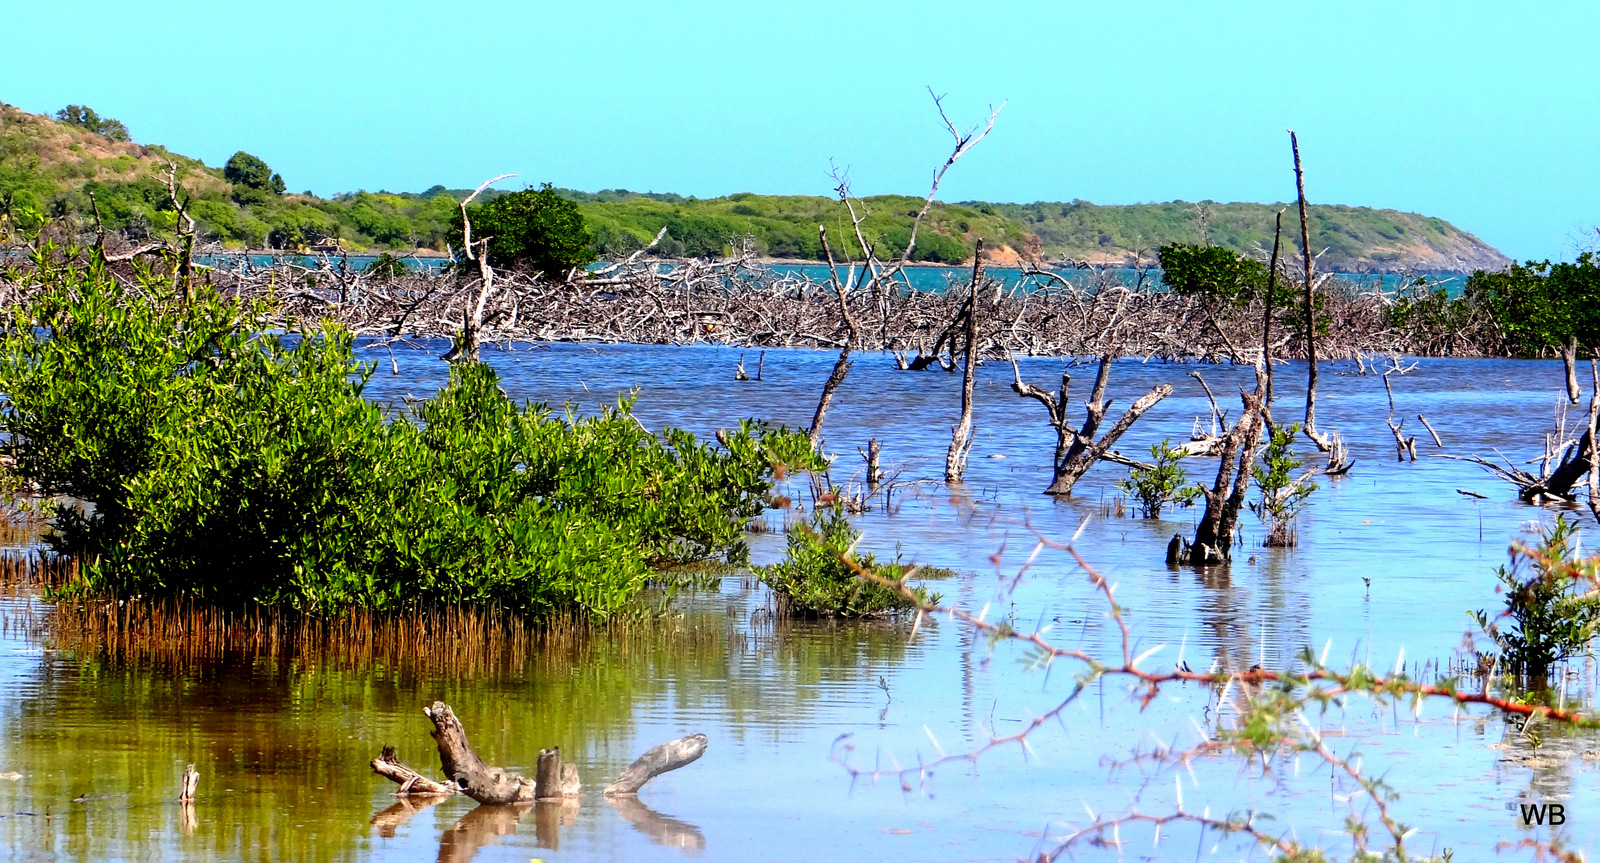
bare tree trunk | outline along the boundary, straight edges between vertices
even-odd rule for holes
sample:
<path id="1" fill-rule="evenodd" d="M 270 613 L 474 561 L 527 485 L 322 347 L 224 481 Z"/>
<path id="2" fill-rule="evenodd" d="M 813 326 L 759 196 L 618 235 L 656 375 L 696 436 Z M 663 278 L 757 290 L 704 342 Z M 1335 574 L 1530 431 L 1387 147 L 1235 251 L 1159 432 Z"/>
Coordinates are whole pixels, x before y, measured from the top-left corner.
<path id="1" fill-rule="evenodd" d="M 437 701 L 423 712 L 433 722 L 435 729 L 432 734 L 436 741 L 444 774 L 460 788 L 463 793 L 480 803 L 489 804 L 504 804 L 535 801 L 536 786 L 534 781 L 484 763 L 471 747 L 463 727 L 449 706 Z"/>
<path id="2" fill-rule="evenodd" d="M 972 406 L 976 359 L 977 322 L 979 306 L 978 293 L 982 277 L 982 263 L 983 243 L 981 237 L 976 244 L 973 271 L 966 311 L 966 353 L 962 387 L 961 412 L 957 425 L 953 428 L 951 444 L 947 454 L 945 477 L 947 483 L 960 482 L 963 476 L 972 442 Z"/>
<path id="3" fill-rule="evenodd" d="M 1185 562 L 1195 565 L 1229 562 L 1238 519 L 1251 479 L 1251 469 L 1262 432 L 1262 399 L 1264 395 L 1264 375 L 1255 394 L 1240 391 L 1244 409 L 1234 427 L 1226 434 L 1216 477 L 1210 489 L 1205 489 L 1206 509 L 1197 526 L 1194 541 L 1184 550 L 1177 537 L 1168 552 L 1169 563 Z"/>
<path id="4" fill-rule="evenodd" d="M 1591 441 L 1600 438 L 1600 359 L 1591 358 L 1592 393 L 1589 409 L 1589 420 L 1588 433 Z M 1589 506 L 1592 514 L 1600 521 L 1600 459 L 1591 457 L 1588 478 Z"/>
<path id="5" fill-rule="evenodd" d="M 845 379 L 850 367 L 850 355 L 859 332 L 858 326 L 848 307 L 845 284 L 839 279 L 831 249 L 828 243 L 825 226 L 819 226 L 819 234 L 829 265 L 831 279 L 834 287 L 841 315 L 847 330 L 845 341 L 832 371 L 824 386 L 808 433 L 813 449 L 818 445 L 827 411 L 836 392 Z"/>
<path id="6" fill-rule="evenodd" d="M 1576 337 L 1572 337 L 1560 350 L 1566 377 L 1567 392 L 1570 404 L 1577 404 L 1581 396 L 1581 391 L 1576 374 L 1576 362 L 1578 342 Z"/>
<path id="7" fill-rule="evenodd" d="M 1309 239 L 1308 211 L 1304 189 L 1302 164 L 1296 135 L 1291 129 L 1290 133 L 1297 190 L 1298 209 L 1301 233 L 1302 260 L 1304 272 L 1305 341 L 1308 366 L 1308 384 L 1304 422 L 1304 432 L 1322 452 L 1330 451 L 1330 443 L 1325 436 L 1319 436 L 1315 428 L 1316 387 L 1318 367 L 1315 343 L 1314 262 Z"/>
<path id="8" fill-rule="evenodd" d="M 1272 425 L 1271 406 L 1274 398 L 1273 381 L 1273 370 L 1271 354 L 1271 335 L 1274 297 L 1277 279 L 1281 237 L 1281 223 L 1283 208 L 1276 212 L 1274 242 L 1270 259 L 1267 286 L 1264 299 L 1262 346 L 1262 355 L 1265 368 L 1265 395 L 1263 407 L 1268 425 Z"/>
<path id="9" fill-rule="evenodd" d="M 200 776 L 193 763 L 189 763 L 186 767 L 180 781 L 180 788 L 179 801 L 185 803 L 192 803 L 196 797 L 198 783 Z"/>
<path id="10" fill-rule="evenodd" d="M 578 797 L 582 794 L 580 781 L 575 766 L 561 761 L 559 746 L 540 750 L 536 766 L 536 783 L 535 796 L 538 801 L 557 800 L 567 797 Z"/>
<path id="11" fill-rule="evenodd" d="M 487 304 L 495 292 L 495 274 L 488 260 L 488 246 L 490 238 L 483 238 L 475 243 L 482 248 L 475 250 L 467 207 L 485 188 L 501 180 L 514 177 L 514 174 L 504 174 L 485 182 L 458 204 L 462 220 L 464 252 L 469 260 L 477 264 L 479 279 L 476 302 L 469 296 L 462 309 L 462 327 L 453 346 L 442 358 L 448 361 L 479 362 L 479 335 L 483 327 Z M 463 283 L 468 277 L 461 275 Z"/>

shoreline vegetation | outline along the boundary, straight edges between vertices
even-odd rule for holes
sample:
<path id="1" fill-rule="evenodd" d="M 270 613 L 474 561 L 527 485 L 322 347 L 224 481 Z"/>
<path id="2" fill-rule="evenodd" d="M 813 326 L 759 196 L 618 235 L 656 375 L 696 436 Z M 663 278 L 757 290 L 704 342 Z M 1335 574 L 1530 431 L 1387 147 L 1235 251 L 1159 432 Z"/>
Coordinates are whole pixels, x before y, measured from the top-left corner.
<path id="1" fill-rule="evenodd" d="M 596 416 L 578 417 L 508 400 L 489 366 L 471 361 L 452 365 L 450 382 L 431 400 L 388 411 L 362 395 L 373 367 L 354 360 L 352 337 L 333 324 L 274 331 L 261 300 L 225 296 L 184 276 L 119 281 L 106 268 L 103 253 L 92 251 L 83 259 L 45 243 L 10 287 L 27 299 L 13 308 L 0 342 L 0 420 L 10 437 L 15 473 L 49 501 L 50 547 L 79 561 L 78 577 L 56 591 L 65 599 L 172 594 L 224 607 L 277 606 L 314 615 L 337 614 L 354 606 L 383 612 L 437 604 L 496 605 L 538 617 L 571 612 L 603 618 L 621 611 L 661 566 L 719 558 L 742 562 L 744 525 L 769 507 L 775 477 L 821 466 L 804 435 L 750 421 L 706 444 L 677 429 L 647 430 L 632 416 L 629 398 Z"/>
<path id="2" fill-rule="evenodd" d="M 188 197 L 199 240 L 238 252 L 314 252 L 446 256 L 460 246 L 455 219 L 458 203 L 473 191 L 434 186 L 424 192 L 357 192 L 325 197 L 289 191 L 287 181 L 260 159 L 241 150 L 219 169 L 161 147 L 133 142 L 123 124 L 74 105 L 50 118 L 0 104 L 0 210 L 20 221 L 72 218 L 138 239 L 174 230 L 176 217 L 166 204 L 163 178 L 171 163 Z M 980 241 L 990 266 L 1070 266 L 1079 260 L 1099 266 L 1139 266 L 1150 261 L 1158 247 L 1172 243 L 1214 244 L 1248 256 L 1271 245 L 1278 204 L 1197 202 L 1103 205 L 1082 201 L 1015 203 L 935 201 L 924 217 L 916 219 L 922 200 L 913 196 L 883 195 L 860 199 L 862 220 L 855 223 L 869 241 L 889 247 L 907 246 L 913 221 L 921 223 L 906 265 L 969 265 Z M 557 189 L 553 192 L 576 204 L 589 229 L 588 248 L 595 257 L 620 259 L 654 243 L 656 254 L 674 258 L 717 258 L 745 251 L 764 263 L 825 263 L 815 225 L 843 232 L 856 216 L 838 197 L 737 193 L 711 199 L 613 189 L 596 192 Z M 1320 253 L 1318 267 L 1326 272 L 1469 272 L 1502 269 L 1511 261 L 1479 239 L 1438 218 L 1386 209 L 1327 205 L 1310 207 L 1312 244 Z M 861 260 L 860 250 L 839 249 L 839 261 Z M 1292 237 L 1299 229 L 1293 213 L 1284 227 Z M 484 203 L 506 193 L 490 189 L 479 196 Z"/>

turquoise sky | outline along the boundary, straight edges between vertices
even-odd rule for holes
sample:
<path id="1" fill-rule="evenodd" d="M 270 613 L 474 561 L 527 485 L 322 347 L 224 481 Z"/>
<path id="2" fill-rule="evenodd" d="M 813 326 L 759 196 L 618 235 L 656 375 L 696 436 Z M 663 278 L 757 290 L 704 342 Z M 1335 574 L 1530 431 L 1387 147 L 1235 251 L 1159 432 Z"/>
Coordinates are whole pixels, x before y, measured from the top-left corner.
<path id="1" fill-rule="evenodd" d="M 921 193 L 948 145 L 924 87 L 935 87 L 958 122 L 977 123 L 989 104 L 1009 100 L 993 135 L 949 174 L 944 200 L 1271 201 L 1294 196 L 1286 127 L 1301 134 L 1311 201 L 1407 209 L 1443 217 L 1516 257 L 1567 257 L 1600 220 L 1596 38 L 1600 4 L 1556 3 L 842 2 L 453 2 L 128 3 L 0 0 L 5 30 L 0 99 L 38 113 L 80 102 L 125 122 L 138 141 L 158 142 L 217 165 L 239 148 L 265 158 L 297 191 L 421 190 L 436 183 L 466 187 L 503 171 L 520 174 L 511 186 L 547 181 L 580 189 L 619 187 L 712 196 L 736 192 L 827 194 L 829 159 L 848 167 L 858 193 Z"/>

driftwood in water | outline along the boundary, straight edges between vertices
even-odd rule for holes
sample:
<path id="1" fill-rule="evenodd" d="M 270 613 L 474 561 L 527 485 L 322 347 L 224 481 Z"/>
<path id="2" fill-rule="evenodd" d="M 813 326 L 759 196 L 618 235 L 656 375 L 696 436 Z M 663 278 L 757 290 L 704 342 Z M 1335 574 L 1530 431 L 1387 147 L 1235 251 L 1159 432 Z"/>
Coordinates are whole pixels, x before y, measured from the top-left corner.
<path id="1" fill-rule="evenodd" d="M 403 796 L 445 796 L 459 792 L 487 805 L 521 804 L 581 797 L 581 780 L 575 766 L 561 761 L 558 746 L 541 750 L 533 780 L 485 763 L 472 749 L 463 726 L 449 706 L 437 701 L 423 711 L 435 726 L 432 735 L 436 741 L 446 782 L 434 782 L 397 760 L 392 747 L 385 747 L 381 756 L 371 762 L 374 772 L 401 785 L 398 793 Z M 694 762 L 705 752 L 708 742 L 705 735 L 697 733 L 656 746 L 630 765 L 604 793 L 608 796 L 635 794 L 651 778 Z"/>
<path id="2" fill-rule="evenodd" d="M 1502 455 L 1503 466 L 1479 456 L 1458 456 L 1440 453 L 1437 457 L 1473 462 L 1500 478 L 1518 487 L 1518 500 L 1531 504 L 1574 501 L 1577 496 L 1576 486 L 1592 474 L 1597 462 L 1592 443 L 1595 436 L 1591 429 L 1596 425 L 1596 413 L 1600 411 L 1600 401 L 1592 400 L 1589 421 L 1576 441 L 1567 437 L 1567 426 L 1564 415 L 1559 418 L 1555 429 L 1546 435 L 1544 458 L 1535 460 L 1540 463 L 1540 471 L 1537 475 L 1514 465 Z M 1600 372 L 1596 372 L 1597 380 L 1597 399 L 1600 399 Z"/>
<path id="3" fill-rule="evenodd" d="M 424 713 L 434 724 L 432 735 L 436 741 L 444 774 L 465 794 L 480 803 L 501 804 L 532 802 L 535 798 L 535 781 L 487 764 L 477 755 L 470 745 L 463 727 L 451 708 L 442 702 L 437 701 L 429 708 L 424 708 Z"/>
<path id="4" fill-rule="evenodd" d="M 536 799 L 543 801 L 582 796 L 581 783 L 575 765 L 561 762 L 559 746 L 540 750 L 536 771 Z"/>
<path id="5" fill-rule="evenodd" d="M 1064 370 L 1059 391 L 1055 396 L 1022 380 L 1014 358 L 1012 362 L 1014 374 L 1012 389 L 1021 396 L 1036 399 L 1047 409 L 1050 424 L 1057 434 L 1052 483 L 1044 493 L 1054 495 L 1070 495 L 1074 485 L 1092 466 L 1103 459 L 1130 464 L 1111 450 L 1115 443 L 1143 414 L 1173 391 L 1171 384 L 1158 385 L 1128 408 L 1119 420 L 1097 440 L 1096 435 L 1111 403 L 1105 397 L 1111 364 L 1116 356 L 1109 352 L 1102 356 L 1089 401 L 1085 404 L 1086 418 L 1081 428 L 1073 429 L 1065 415 L 1069 397 L 1070 374 Z"/>
<path id="6" fill-rule="evenodd" d="M 412 796 L 436 797 L 456 794 L 458 789 L 454 786 L 429 779 L 416 770 L 399 761 L 393 746 L 384 746 L 381 755 L 370 763 L 374 773 L 398 783 L 400 787 L 396 794 L 401 797 Z"/>
<path id="7" fill-rule="evenodd" d="M 604 789 L 603 794 L 608 797 L 635 794 L 647 782 L 660 774 L 681 768 L 699 759 L 706 750 L 709 741 L 704 734 L 696 733 L 653 747 L 622 772 L 615 781 Z"/>
<path id="8" fill-rule="evenodd" d="M 189 763 L 186 767 L 180 781 L 180 793 L 178 798 L 180 802 L 191 803 L 195 800 L 198 783 L 200 776 L 193 763 Z"/>

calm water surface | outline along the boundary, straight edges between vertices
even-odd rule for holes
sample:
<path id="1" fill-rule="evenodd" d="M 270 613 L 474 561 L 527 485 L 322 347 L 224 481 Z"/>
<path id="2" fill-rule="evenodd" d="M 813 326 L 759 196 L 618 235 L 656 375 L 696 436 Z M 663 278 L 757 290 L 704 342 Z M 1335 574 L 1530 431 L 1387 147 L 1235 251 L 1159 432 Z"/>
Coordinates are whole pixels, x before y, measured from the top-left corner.
<path id="1" fill-rule="evenodd" d="M 1031 737 L 1032 754 L 1011 746 L 936 772 L 928 783 L 848 773 L 913 765 L 1014 732 L 1072 691 L 1071 672 L 1030 672 L 1018 650 L 990 650 L 952 621 L 933 621 L 914 638 L 892 625 L 773 624 L 764 591 L 742 576 L 678 599 L 681 625 L 652 642 L 591 640 L 510 668 L 456 676 L 402 663 L 268 662 L 229 657 L 157 662 L 64 650 L 9 629 L 0 642 L 0 764 L 0 801 L 0 849 L 21 860 L 739 860 L 1017 860 L 1100 811 L 1171 809 L 1175 777 L 1108 765 L 1156 742 L 1191 746 L 1216 712 L 1205 690 L 1170 688 L 1142 711 L 1116 680 L 1091 689 Z M 1324 367 L 1319 424 L 1341 432 L 1358 462 L 1350 477 L 1324 483 L 1302 520 L 1299 549 L 1257 549 L 1263 531 L 1247 513 L 1241 558 L 1227 574 L 1168 570 L 1161 562 L 1166 539 L 1193 524 L 1188 511 L 1159 522 L 1098 517 L 1123 469 L 1097 466 L 1068 503 L 1044 498 L 1053 439 L 1040 405 L 1010 392 L 1010 366 L 987 365 L 978 374 L 977 436 L 964 497 L 932 484 L 858 520 L 872 551 L 954 568 L 963 574 L 935 585 L 949 601 L 1030 627 L 1047 622 L 1056 641 L 1114 656 L 1118 634 L 1082 573 L 1062 553 L 1041 552 L 1014 593 L 1001 592 L 1033 550 L 1033 530 L 1064 540 L 1084 525 L 1076 547 L 1113 580 L 1148 667 L 1285 667 L 1308 645 L 1342 665 L 1353 657 L 1384 668 L 1450 661 L 1468 628 L 1467 610 L 1499 607 L 1492 572 L 1528 523 L 1549 518 L 1472 465 L 1436 458 L 1396 464 L 1382 380 L 1338 362 Z M 1455 849 L 1455 860 L 1490 860 L 1497 842 L 1550 832 L 1522 829 L 1506 805 L 1519 799 L 1565 802 L 1569 818 L 1558 834 L 1573 848 L 1597 848 L 1599 763 L 1578 756 L 1600 740 L 1550 734 L 1542 761 L 1520 759 L 1528 744 L 1495 718 L 1427 704 L 1419 715 L 1355 701 L 1310 720 L 1402 793 L 1395 814 L 1417 828 L 1413 850 Z M 653 430 L 672 423 L 705 434 L 751 415 L 803 427 L 834 357 L 817 351 L 768 350 L 761 382 L 734 382 L 734 349 L 561 345 L 486 353 L 512 396 L 592 410 L 636 389 L 638 418 Z M 566 809 L 478 809 L 464 798 L 410 810 L 366 765 L 385 743 L 431 775 L 438 764 L 420 707 L 438 698 L 453 705 L 486 759 L 530 772 L 540 748 L 557 743 L 595 789 L 652 744 L 698 730 L 711 738 L 703 760 L 651 782 L 635 804 L 615 806 L 593 793 Z M 1426 414 L 1451 452 L 1533 457 L 1556 409 L 1559 363 L 1427 360 L 1394 382 L 1396 406 L 1424 455 L 1438 451 L 1414 417 Z M 861 355 L 828 420 L 826 450 L 836 453 L 835 482 L 860 469 L 856 449 L 875 436 L 903 479 L 940 475 L 960 379 L 937 371 L 899 373 L 885 356 Z M 1268 812 L 1282 831 L 1339 850 L 1349 801 L 1331 792 L 1326 769 L 1284 759 L 1264 782 L 1229 759 L 1201 759 L 1178 777 L 1189 810 Z M 1183 440 L 1208 403 L 1189 371 L 1201 371 L 1232 415 L 1247 368 L 1119 362 L 1110 389 L 1121 406 L 1161 381 L 1177 390 L 1134 428 L 1120 449 L 1136 453 L 1163 437 Z M 1250 846 L 1178 828 L 1156 845 L 1148 832 L 1125 831 L 1124 858 L 1250 860 Z M 368 392 L 383 401 L 431 394 L 447 377 L 438 349 L 397 352 L 398 376 L 384 351 Z M 202 771 L 196 826 L 186 833 L 173 797 L 184 763 Z M 1292 416 L 1304 365 L 1281 368 L 1279 413 Z M 1572 665 L 1566 698 L 1588 699 L 1597 669 L 1589 660 Z M 1047 389 L 1060 380 L 1062 361 L 1024 360 L 1023 375 Z M 752 537 L 758 563 L 781 554 L 781 535 Z M 3 605 L 13 624 L 32 602 L 23 596 Z M 1093 381 L 1091 366 L 1072 369 L 1079 394 Z"/>

